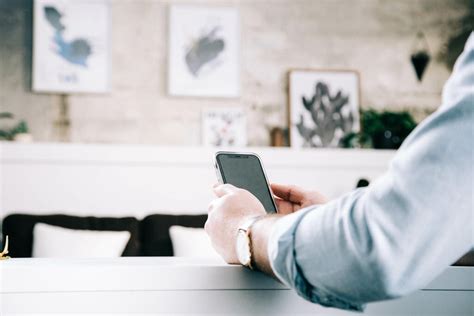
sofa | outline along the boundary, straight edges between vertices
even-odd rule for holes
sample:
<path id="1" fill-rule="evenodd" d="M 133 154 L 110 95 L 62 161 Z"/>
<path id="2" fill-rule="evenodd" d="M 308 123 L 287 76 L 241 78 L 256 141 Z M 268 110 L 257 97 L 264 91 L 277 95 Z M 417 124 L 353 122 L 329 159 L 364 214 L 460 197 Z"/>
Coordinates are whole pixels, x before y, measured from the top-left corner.
<path id="1" fill-rule="evenodd" d="M 170 234 L 170 227 L 177 226 L 196 228 L 203 228 L 207 217 L 205 214 L 199 215 L 179 215 L 157 214 L 148 215 L 141 220 L 133 217 L 124 217 L 120 218 L 108 217 L 83 217 L 57 214 L 49 215 L 12 214 L 4 218 L 3 223 L 3 241 L 8 234 L 10 240 L 9 255 L 16 258 L 27 257 L 32 257 L 32 248 L 34 236 L 33 232 L 35 224 L 42 223 L 77 230 L 104 231 L 126 231 L 130 232 L 130 238 L 121 256 L 174 256 L 173 245 Z M 453 264 L 455 266 L 474 266 L 474 250 L 466 254 Z"/>
<path id="2" fill-rule="evenodd" d="M 35 224 L 42 223 L 77 230 L 102 231 L 126 231 L 130 232 L 130 238 L 121 256 L 173 256 L 173 248 L 169 230 L 171 226 L 178 226 L 198 228 L 203 228 L 208 215 L 171 215 L 157 214 L 149 215 L 141 220 L 131 217 L 113 218 L 115 217 L 83 217 L 57 214 L 45 215 L 11 214 L 4 218 L 3 223 L 3 240 L 5 240 L 5 236 L 9 235 L 9 255 L 16 258 L 27 257 L 32 257 L 34 233 L 33 233 Z"/>

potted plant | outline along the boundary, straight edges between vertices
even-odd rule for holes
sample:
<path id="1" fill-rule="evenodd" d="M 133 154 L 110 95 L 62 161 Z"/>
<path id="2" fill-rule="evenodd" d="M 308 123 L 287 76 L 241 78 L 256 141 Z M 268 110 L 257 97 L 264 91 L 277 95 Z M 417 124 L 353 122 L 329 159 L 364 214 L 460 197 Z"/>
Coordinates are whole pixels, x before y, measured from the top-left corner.
<path id="1" fill-rule="evenodd" d="M 2 112 L 4 113 L 0 113 L 0 119 L 6 120 L 11 122 L 9 123 L 0 128 L 0 140 L 5 140 L 23 142 L 30 142 L 33 140 L 32 136 L 29 132 L 28 126 L 26 122 L 22 120 L 17 123 L 18 124 L 11 123 L 14 118 L 13 114 L 6 112 Z"/>
<path id="2" fill-rule="evenodd" d="M 361 131 L 358 133 L 352 133 L 346 136 L 343 142 L 344 147 L 348 148 L 355 147 L 382 149 L 398 149 L 406 138 L 417 125 L 411 114 L 406 111 L 399 112 L 383 111 L 381 112 L 372 109 L 361 111 Z"/>

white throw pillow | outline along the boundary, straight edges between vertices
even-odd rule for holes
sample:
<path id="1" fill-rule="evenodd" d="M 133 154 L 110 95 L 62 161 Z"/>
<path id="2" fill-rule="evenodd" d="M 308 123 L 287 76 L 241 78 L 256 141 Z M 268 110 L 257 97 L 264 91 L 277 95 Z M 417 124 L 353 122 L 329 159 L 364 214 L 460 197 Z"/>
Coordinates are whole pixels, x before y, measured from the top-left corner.
<path id="1" fill-rule="evenodd" d="M 33 233 L 33 246 L 32 257 L 63 258 L 103 258 L 120 257 L 124 250 L 130 238 L 130 231 L 105 231 L 77 230 L 54 226 L 42 223 L 37 223 L 34 228 Z"/>
<path id="2" fill-rule="evenodd" d="M 174 256 L 178 257 L 199 258 L 203 258 L 216 259 L 224 263 L 224 261 L 221 257 L 215 250 L 213 247 L 209 237 L 203 228 L 193 228 L 178 226 L 171 226 L 169 231 L 173 248 Z"/>

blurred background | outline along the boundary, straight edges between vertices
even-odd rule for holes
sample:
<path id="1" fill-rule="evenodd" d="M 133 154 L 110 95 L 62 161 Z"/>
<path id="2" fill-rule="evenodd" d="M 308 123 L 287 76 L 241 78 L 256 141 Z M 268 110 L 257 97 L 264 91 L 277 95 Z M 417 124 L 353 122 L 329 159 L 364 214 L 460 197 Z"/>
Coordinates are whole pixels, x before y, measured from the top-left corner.
<path id="1" fill-rule="evenodd" d="M 216 180 L 212 159 L 217 147 L 256 152 L 261 156 L 270 180 L 315 189 L 333 199 L 358 187 L 367 185 L 385 172 L 397 149 L 415 126 L 441 105 L 443 86 L 474 25 L 474 2 L 470 0 L 239 0 L 0 0 L 0 221 L 0 235 L 10 237 L 11 257 L 184 256 L 216 256 L 202 228 L 207 217 L 207 206 L 214 197 L 211 189 Z"/>
<path id="2" fill-rule="evenodd" d="M 172 259 L 154 267 L 161 260 L 139 258 L 106 261 L 84 260 L 59 260 L 52 265 L 14 258 L 51 258 L 178 257 L 207 259 L 222 263 L 203 228 L 206 221 L 209 203 L 215 198 L 212 187 L 217 181 L 213 158 L 217 150 L 251 151 L 260 155 L 269 181 L 314 189 L 332 199 L 372 183 L 385 173 L 406 136 L 424 119 L 441 105 L 443 87 L 474 26 L 474 0 L 0 0 L 0 314 L 37 313 L 44 311 L 113 311 L 121 313 L 163 311 L 190 311 L 192 315 L 213 311 L 235 313 L 266 314 L 271 305 L 278 315 L 293 314 L 299 305 L 279 288 L 267 287 L 268 281 L 237 291 L 252 278 L 239 279 L 232 273 L 227 287 L 223 270 L 195 269 Z M 472 272 L 455 267 L 422 292 L 403 300 L 377 306 L 369 314 L 472 315 Z M 455 265 L 473 265 L 474 251 L 460 259 Z M 435 181 L 446 181 L 445 173 L 434 172 Z M 1 260 L 13 258 L 2 267 Z"/>
<path id="3" fill-rule="evenodd" d="M 0 0 L 0 112 L 12 113 L 17 121 L 24 120 L 34 140 L 40 142 L 65 142 L 175 145 L 202 145 L 202 110 L 226 107 L 244 110 L 247 122 L 247 144 L 253 146 L 270 146 L 270 130 L 275 127 L 288 128 L 288 72 L 293 69 L 344 69 L 357 71 L 360 77 L 360 108 L 395 111 L 409 111 L 418 122 L 440 105 L 442 88 L 451 71 L 452 64 L 462 48 L 473 23 L 473 2 L 469 0 L 443 0 L 391 1 L 369 0 L 346 1 L 314 0 L 191 1 L 165 0 L 107 0 L 109 8 L 109 46 L 107 57 L 110 64 L 107 91 L 103 93 L 32 91 L 33 49 L 33 0 Z M 238 28 L 239 46 L 237 50 L 238 93 L 233 97 L 180 95 L 170 96 L 170 42 L 174 35 L 170 29 L 170 6 L 181 4 L 217 8 L 222 7 L 236 9 L 238 16 Z M 411 58 L 418 48 L 428 53 L 430 58 L 420 82 L 417 77 Z M 81 18 L 85 26 L 95 23 L 96 16 L 85 13 Z M 94 49 L 105 49 L 107 42 L 99 41 Z M 0 128 L 6 124 L 8 120 L 0 120 Z M 68 20 L 65 13 L 63 23 Z"/>

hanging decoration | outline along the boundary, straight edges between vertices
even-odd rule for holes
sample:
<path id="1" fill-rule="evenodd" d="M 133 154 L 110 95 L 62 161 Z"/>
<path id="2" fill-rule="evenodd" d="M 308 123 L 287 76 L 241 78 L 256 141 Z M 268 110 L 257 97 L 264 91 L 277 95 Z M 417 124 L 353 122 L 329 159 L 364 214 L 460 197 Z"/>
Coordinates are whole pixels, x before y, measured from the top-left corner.
<path id="1" fill-rule="evenodd" d="M 421 82 L 425 71 L 431 58 L 427 41 L 424 33 L 420 31 L 417 33 L 414 46 L 413 51 L 411 55 L 411 62 L 414 68 L 417 77 L 419 82 Z"/>

